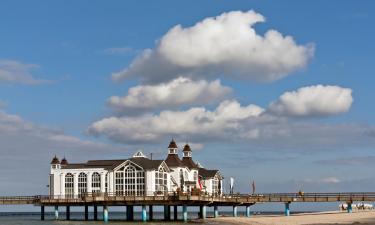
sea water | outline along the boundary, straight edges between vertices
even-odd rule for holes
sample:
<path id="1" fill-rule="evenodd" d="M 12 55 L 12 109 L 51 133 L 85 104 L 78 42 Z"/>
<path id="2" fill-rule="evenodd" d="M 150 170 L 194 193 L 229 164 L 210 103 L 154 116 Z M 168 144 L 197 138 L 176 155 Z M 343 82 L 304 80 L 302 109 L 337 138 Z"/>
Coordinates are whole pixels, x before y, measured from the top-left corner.
<path id="1" fill-rule="evenodd" d="M 41 221 L 40 217 L 40 213 L 36 212 L 0 212 L 0 225 L 97 225 L 101 225 L 105 224 L 102 220 L 102 213 L 98 211 L 98 221 L 93 221 L 93 213 L 89 213 L 89 221 L 84 221 L 84 212 L 71 212 L 70 221 L 65 220 L 66 216 L 64 212 L 59 212 L 59 219 L 55 221 L 53 212 L 46 212 L 44 221 Z M 108 224 L 122 224 L 135 225 L 144 224 L 146 223 L 141 222 L 141 212 L 134 212 L 134 217 L 135 221 L 126 221 L 126 212 L 110 212 L 109 215 L 110 220 Z M 181 221 L 182 219 L 182 214 L 179 212 L 178 217 L 179 221 L 163 221 L 164 212 L 154 212 L 154 221 L 148 221 L 146 224 L 155 225 L 160 225 L 164 224 L 171 225 L 180 225 L 185 224 Z M 203 224 L 215 225 L 219 223 L 210 220 L 205 220 L 205 221 L 198 219 L 198 212 L 189 212 L 188 215 L 189 220 L 188 224 Z M 232 212 L 220 212 L 220 216 L 232 216 Z M 279 214 L 282 212 L 262 212 L 263 215 L 270 214 Z M 213 212 L 207 212 L 207 217 L 213 217 Z M 239 216 L 243 216 L 244 212 L 239 212 Z M 173 211 L 171 214 L 171 218 L 173 218 Z M 226 225 L 227 224 L 221 223 L 220 224 Z"/>

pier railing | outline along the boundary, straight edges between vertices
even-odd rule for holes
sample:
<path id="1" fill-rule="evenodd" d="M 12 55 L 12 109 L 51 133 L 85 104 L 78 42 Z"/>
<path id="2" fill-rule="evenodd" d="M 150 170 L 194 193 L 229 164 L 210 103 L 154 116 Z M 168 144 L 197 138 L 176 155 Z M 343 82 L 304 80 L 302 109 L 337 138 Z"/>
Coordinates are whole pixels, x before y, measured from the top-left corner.
<path id="1" fill-rule="evenodd" d="M 114 204 L 128 202 L 139 202 L 158 203 L 171 202 L 183 202 L 205 204 L 239 204 L 250 204 L 272 202 L 341 202 L 368 201 L 375 202 L 375 192 L 354 192 L 332 193 L 270 193 L 248 194 L 225 194 L 221 195 L 193 194 L 189 192 L 157 192 L 137 194 L 135 193 L 97 193 L 83 193 L 79 195 L 47 195 L 25 196 L 0 196 L 0 204 L 28 204 L 61 203 L 72 204 L 91 203 L 100 202 L 98 203 L 108 202 Z"/>

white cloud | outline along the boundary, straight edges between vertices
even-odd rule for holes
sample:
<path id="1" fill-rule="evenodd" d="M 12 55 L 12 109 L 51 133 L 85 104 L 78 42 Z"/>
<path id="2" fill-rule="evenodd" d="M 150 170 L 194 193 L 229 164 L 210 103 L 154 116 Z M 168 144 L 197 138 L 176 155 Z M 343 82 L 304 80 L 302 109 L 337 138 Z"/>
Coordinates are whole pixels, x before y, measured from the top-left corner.
<path id="1" fill-rule="evenodd" d="M 248 118 L 259 116 L 264 110 L 256 105 L 241 106 L 237 101 L 224 101 L 213 111 L 209 111 L 202 107 L 191 108 L 185 111 L 163 111 L 158 115 L 152 115 L 148 114 L 137 117 L 113 117 L 105 118 L 92 124 L 89 129 L 89 133 L 93 135 L 103 135 L 117 142 L 150 142 L 158 140 L 165 136 L 170 135 L 182 137 L 189 137 L 202 135 L 204 137 L 208 137 L 219 138 L 231 132 L 236 132 L 241 126 L 241 122 Z"/>
<path id="2" fill-rule="evenodd" d="M 122 97 L 118 96 L 112 96 L 108 101 L 108 105 L 116 111 L 127 113 L 136 111 L 138 113 L 142 111 L 172 107 L 173 108 L 178 106 L 194 104 L 205 104 L 218 102 L 228 95 L 232 90 L 228 87 L 222 86 L 219 79 L 211 82 L 203 80 L 197 81 L 192 81 L 191 79 L 179 77 L 167 83 L 163 83 L 155 85 L 141 85 L 133 87 L 129 89 L 127 95 Z"/>
<path id="3" fill-rule="evenodd" d="M 353 101 L 352 94 L 352 90 L 348 88 L 344 88 L 337 86 L 329 86 L 317 85 L 315 86 L 303 87 L 298 89 L 297 91 L 287 92 L 281 95 L 277 101 L 270 104 L 269 108 L 269 112 L 279 115 L 286 116 L 295 116 L 300 117 L 307 116 L 322 116 L 333 115 L 342 113 L 347 112 L 350 108 Z"/>
<path id="4" fill-rule="evenodd" d="M 169 30 L 158 42 L 154 49 L 146 49 L 131 63 L 129 67 L 120 72 L 113 74 L 113 79 L 118 80 L 138 76 L 144 81 L 154 83 L 164 82 L 182 75 L 196 79 L 207 78 L 214 75 L 222 75 L 232 78 L 262 81 L 271 81 L 279 79 L 306 66 L 314 53 L 314 47 L 310 45 L 298 45 L 291 36 L 284 36 L 276 30 L 268 30 L 264 35 L 258 34 L 252 26 L 257 23 L 266 21 L 263 16 L 253 11 L 244 12 L 238 11 L 232 11 L 215 17 L 207 18 L 191 27 L 184 28 L 178 25 Z"/>
<path id="5" fill-rule="evenodd" d="M 34 78 L 31 72 L 34 69 L 39 68 L 39 66 L 34 64 L 25 64 L 17 61 L 11 60 L 0 60 L 0 84 L 1 82 L 10 83 L 17 83 L 31 85 L 50 83 L 51 83 L 51 81 L 40 79 Z"/>
<path id="6" fill-rule="evenodd" d="M 307 183 L 311 183 L 328 184 L 336 184 L 341 182 L 341 180 L 335 177 L 324 177 L 326 178 L 312 179 L 306 179 L 303 181 Z"/>

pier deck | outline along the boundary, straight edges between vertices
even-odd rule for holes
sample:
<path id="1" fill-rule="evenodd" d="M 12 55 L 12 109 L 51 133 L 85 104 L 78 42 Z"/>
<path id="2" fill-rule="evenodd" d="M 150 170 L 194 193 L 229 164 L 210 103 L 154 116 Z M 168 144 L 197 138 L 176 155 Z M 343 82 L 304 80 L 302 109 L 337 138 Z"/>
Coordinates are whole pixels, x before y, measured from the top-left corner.
<path id="1" fill-rule="evenodd" d="M 78 197 L 52 196 L 45 196 L 41 195 L 33 196 L 8 196 L 0 197 L 0 204 L 4 205 L 17 204 L 33 204 L 38 206 L 43 205 L 49 206 L 62 205 L 70 205 L 74 206 L 89 205 L 106 205 L 110 206 L 123 205 L 183 205 L 218 205 L 222 206 L 243 205 L 252 205 L 257 203 L 278 202 L 348 202 L 362 201 L 365 202 L 375 202 L 375 192 L 353 192 L 349 193 L 305 193 L 301 195 L 297 193 L 270 193 L 250 195 L 246 194 L 235 195 L 209 196 L 202 195 L 198 196 L 183 194 L 185 195 L 178 195 L 170 194 L 161 196 L 157 195 L 153 196 L 120 196 L 113 194 L 89 194 Z"/>

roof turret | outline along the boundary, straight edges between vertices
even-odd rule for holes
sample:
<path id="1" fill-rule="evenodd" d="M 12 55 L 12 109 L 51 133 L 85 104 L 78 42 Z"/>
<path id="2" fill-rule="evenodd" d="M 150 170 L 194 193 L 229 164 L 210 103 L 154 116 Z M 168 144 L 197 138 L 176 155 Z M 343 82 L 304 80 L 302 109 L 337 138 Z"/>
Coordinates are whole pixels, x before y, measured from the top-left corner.
<path id="1" fill-rule="evenodd" d="M 67 165 L 68 163 L 67 159 L 64 157 L 61 161 L 61 165 Z"/>
<path id="2" fill-rule="evenodd" d="M 51 162 L 51 164 L 60 164 L 60 162 L 56 155 L 55 155 Z"/>
<path id="3" fill-rule="evenodd" d="M 168 147 L 168 149 L 173 148 L 178 148 L 178 147 L 174 139 L 172 137 L 172 139 Z"/>
<path id="4" fill-rule="evenodd" d="M 190 144 L 186 144 L 183 149 L 183 152 L 191 152 L 192 151 L 189 145 Z"/>

